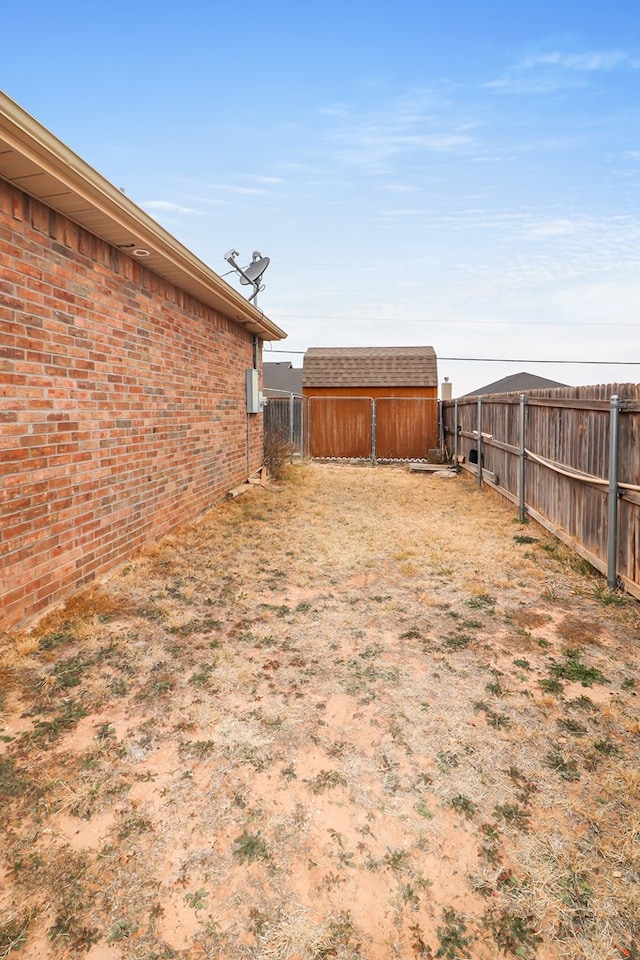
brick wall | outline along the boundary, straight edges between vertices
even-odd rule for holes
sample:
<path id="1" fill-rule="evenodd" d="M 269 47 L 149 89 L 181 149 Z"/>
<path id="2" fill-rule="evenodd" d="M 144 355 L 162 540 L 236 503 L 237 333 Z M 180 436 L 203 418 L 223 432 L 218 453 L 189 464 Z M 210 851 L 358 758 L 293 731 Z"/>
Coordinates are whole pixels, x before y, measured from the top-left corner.
<path id="1" fill-rule="evenodd" d="M 246 415 L 245 370 L 253 365 L 253 335 L 147 270 L 144 266 L 8 184 L 0 180 L 0 628 L 15 625 L 128 558 L 137 548 L 196 515 L 257 469 L 262 461 L 262 417 Z"/>

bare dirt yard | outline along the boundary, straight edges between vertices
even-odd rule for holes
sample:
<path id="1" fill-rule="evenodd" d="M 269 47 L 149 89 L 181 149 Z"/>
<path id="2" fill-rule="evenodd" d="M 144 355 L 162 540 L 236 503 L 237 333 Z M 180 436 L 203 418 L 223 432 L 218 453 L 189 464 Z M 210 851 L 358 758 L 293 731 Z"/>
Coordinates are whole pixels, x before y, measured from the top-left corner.
<path id="1" fill-rule="evenodd" d="M 517 524 L 514 509 L 467 478 L 442 479 L 409 473 L 405 468 L 306 465 L 292 468 L 285 480 L 223 504 L 154 546 L 112 576 L 29 629 L 5 638 L 0 669 L 0 793 L 3 849 L 0 864 L 0 957 L 168 960 L 319 960 L 323 958 L 523 958 L 640 959 L 640 604 L 607 591 L 602 580 L 534 523 Z"/>

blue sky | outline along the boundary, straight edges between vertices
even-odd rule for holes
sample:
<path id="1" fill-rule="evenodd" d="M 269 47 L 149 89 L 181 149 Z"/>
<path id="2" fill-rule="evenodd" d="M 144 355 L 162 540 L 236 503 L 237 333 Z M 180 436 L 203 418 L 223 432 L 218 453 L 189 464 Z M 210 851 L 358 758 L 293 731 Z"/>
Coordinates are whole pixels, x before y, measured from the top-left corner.
<path id="1" fill-rule="evenodd" d="M 640 366 L 607 366 L 602 361 L 640 361 L 640 3 L 634 0 L 591 1 L 397 0 L 383 4 L 358 0 L 304 4 L 284 2 L 95 2 L 34 0 L 27 16 L 14 4 L 4 11 L 0 88 L 222 275 L 228 268 L 223 255 L 234 246 L 247 264 L 254 249 L 272 258 L 258 305 L 290 335 L 264 359 L 302 361 L 300 353 L 310 346 L 433 345 L 439 357 L 515 358 L 517 363 L 484 363 L 439 359 L 439 374 L 453 380 L 454 396 L 523 369 L 571 384 L 640 380 Z M 598 360 L 598 365 L 536 364 L 534 360 Z"/>

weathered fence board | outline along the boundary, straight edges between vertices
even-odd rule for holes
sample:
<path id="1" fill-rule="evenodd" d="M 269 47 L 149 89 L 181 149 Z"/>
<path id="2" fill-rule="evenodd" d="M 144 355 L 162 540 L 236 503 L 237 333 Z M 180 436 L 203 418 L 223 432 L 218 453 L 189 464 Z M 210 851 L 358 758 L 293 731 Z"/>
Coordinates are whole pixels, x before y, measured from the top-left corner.
<path id="1" fill-rule="evenodd" d="M 524 503 L 525 511 L 570 544 L 611 579 L 611 550 L 615 551 L 614 581 L 618 577 L 629 591 L 640 598 L 640 384 L 607 384 L 590 387 L 566 388 L 550 391 L 530 391 L 525 396 L 522 422 L 520 396 L 512 394 L 465 398 L 444 402 L 442 415 L 445 445 L 451 454 L 455 450 L 472 471 L 479 451 L 478 430 L 481 434 L 481 472 L 496 474 L 496 482 L 485 476 L 485 480 L 514 502 Z M 609 521 L 610 499 L 609 485 L 611 416 L 611 397 L 620 397 L 618 440 L 617 539 L 612 541 Z M 521 421 L 524 428 L 524 489 L 521 493 Z"/>

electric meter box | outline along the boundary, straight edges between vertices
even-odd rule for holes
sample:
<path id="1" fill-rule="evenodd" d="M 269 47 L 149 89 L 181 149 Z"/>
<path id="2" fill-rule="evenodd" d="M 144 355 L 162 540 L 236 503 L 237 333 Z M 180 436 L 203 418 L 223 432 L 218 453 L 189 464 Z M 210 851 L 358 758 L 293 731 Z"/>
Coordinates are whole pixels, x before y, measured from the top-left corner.
<path id="1" fill-rule="evenodd" d="M 259 373 L 257 369 L 246 369 L 246 385 L 247 413 L 252 414 L 257 414 L 261 412 L 261 393 L 259 389 Z"/>

